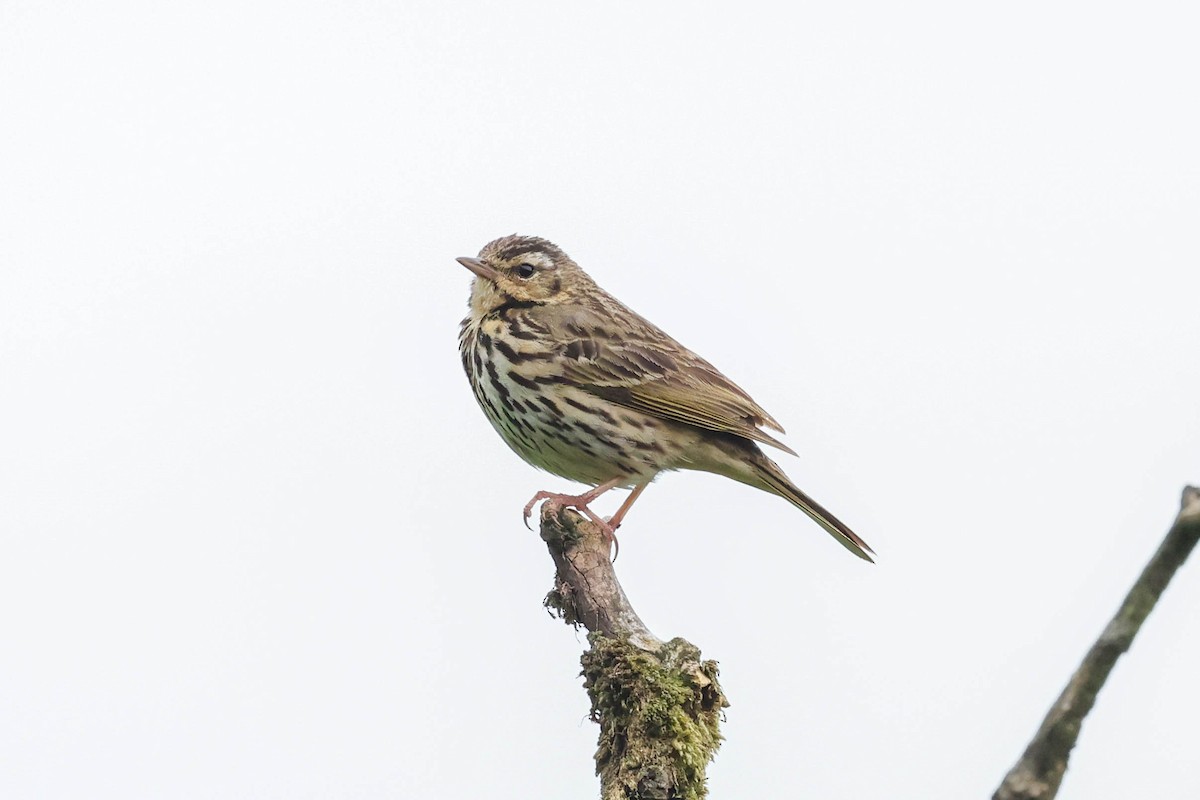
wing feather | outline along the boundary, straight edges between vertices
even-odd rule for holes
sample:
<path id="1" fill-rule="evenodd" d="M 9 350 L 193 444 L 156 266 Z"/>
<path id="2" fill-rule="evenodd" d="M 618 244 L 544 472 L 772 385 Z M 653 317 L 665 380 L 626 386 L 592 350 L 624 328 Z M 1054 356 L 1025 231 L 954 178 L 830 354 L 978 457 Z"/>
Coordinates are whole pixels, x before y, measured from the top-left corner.
<path id="1" fill-rule="evenodd" d="M 769 445 L 795 455 L 794 451 L 759 428 L 766 427 L 783 433 L 782 427 L 744 391 L 702 358 L 676 342 L 650 323 L 635 315 L 638 326 L 623 325 L 621 338 L 613 337 L 611 325 L 584 325 L 577 317 L 566 324 L 559 338 L 565 378 L 586 391 L 616 404 L 662 419 L 693 425 L 710 430 L 731 433 Z"/>

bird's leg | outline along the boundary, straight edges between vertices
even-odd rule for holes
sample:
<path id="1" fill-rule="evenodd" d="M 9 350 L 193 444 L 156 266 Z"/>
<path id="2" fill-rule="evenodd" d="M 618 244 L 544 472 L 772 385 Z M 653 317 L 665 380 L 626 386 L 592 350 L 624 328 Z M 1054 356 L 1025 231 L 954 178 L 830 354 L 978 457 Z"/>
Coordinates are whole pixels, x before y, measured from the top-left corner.
<path id="1" fill-rule="evenodd" d="M 640 495 L 647 487 L 649 483 L 637 484 L 622 504 L 615 514 L 608 519 L 609 526 L 615 531 L 620 525 L 624 517 Z"/>
<path id="2" fill-rule="evenodd" d="M 635 486 L 615 514 L 610 517 L 602 528 L 611 541 L 614 550 L 612 559 L 614 563 L 619 555 L 619 541 L 615 532 L 620 525 L 624 517 L 632 505 L 649 484 L 645 483 Z"/>
<path id="3" fill-rule="evenodd" d="M 524 508 L 524 517 L 527 528 L 529 519 L 535 505 L 542 501 L 547 501 L 557 506 L 562 507 L 574 508 L 582 513 L 600 528 L 603 534 L 611 541 L 615 541 L 614 531 L 615 527 L 591 510 L 588 505 L 600 496 L 623 482 L 624 478 L 618 477 L 599 485 L 585 493 L 578 495 L 571 495 L 542 491 L 538 492 Z"/>

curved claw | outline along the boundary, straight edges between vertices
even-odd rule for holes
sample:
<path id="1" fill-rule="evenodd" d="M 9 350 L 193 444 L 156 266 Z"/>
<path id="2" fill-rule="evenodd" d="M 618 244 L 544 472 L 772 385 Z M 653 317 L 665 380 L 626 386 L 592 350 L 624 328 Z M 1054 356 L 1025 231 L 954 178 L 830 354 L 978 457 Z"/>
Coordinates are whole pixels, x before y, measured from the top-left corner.
<path id="1" fill-rule="evenodd" d="M 615 545 L 614 562 L 619 551 L 619 544 L 614 533 L 633 499 L 645 488 L 644 484 L 638 487 L 613 518 L 615 524 L 601 517 L 589 508 L 588 504 L 604 493 L 615 487 L 622 480 L 618 478 L 604 483 L 581 495 L 558 494 L 546 491 L 539 491 L 524 507 L 523 514 L 526 528 L 532 530 L 529 520 L 536 503 L 544 500 L 554 502 L 557 506 L 575 508 L 600 528 L 605 537 Z"/>
<path id="2" fill-rule="evenodd" d="M 544 491 L 539 491 L 526 505 L 523 510 L 524 522 L 528 530 L 533 530 L 529 523 L 529 519 L 536 504 L 543 500 L 550 499 L 557 496 L 552 493 Z"/>

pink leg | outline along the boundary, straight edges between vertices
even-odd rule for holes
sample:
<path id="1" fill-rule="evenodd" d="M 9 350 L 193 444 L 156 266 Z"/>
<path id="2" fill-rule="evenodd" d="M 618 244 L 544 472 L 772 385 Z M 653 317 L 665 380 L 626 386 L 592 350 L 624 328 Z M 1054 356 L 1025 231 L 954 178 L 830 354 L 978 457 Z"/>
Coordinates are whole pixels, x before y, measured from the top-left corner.
<path id="1" fill-rule="evenodd" d="M 613 530 L 619 527 L 623 519 L 633 504 L 649 484 L 644 483 L 636 486 L 613 516 L 609 518 L 608 523 Z"/>
<path id="2" fill-rule="evenodd" d="M 541 501 L 547 501 L 561 507 L 575 508 L 600 527 L 607 537 L 612 538 L 614 527 L 589 508 L 589 504 L 603 494 L 620 484 L 625 479 L 621 478 L 615 478 L 597 486 L 591 490 L 579 495 L 571 495 L 540 491 L 531 499 L 524 509 L 524 517 L 527 528 L 529 519 L 535 505 Z"/>

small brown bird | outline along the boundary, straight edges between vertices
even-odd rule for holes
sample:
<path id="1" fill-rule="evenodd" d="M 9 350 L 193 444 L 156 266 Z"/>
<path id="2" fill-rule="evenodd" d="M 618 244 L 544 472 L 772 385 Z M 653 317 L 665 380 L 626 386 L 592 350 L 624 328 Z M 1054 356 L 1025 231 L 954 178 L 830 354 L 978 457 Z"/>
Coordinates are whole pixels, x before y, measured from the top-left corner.
<path id="1" fill-rule="evenodd" d="M 461 358 L 477 401 L 505 442 L 529 464 L 595 488 L 577 496 L 539 491 L 524 509 L 526 520 L 537 502 L 547 500 L 578 509 L 611 536 L 641 492 L 664 470 L 689 469 L 713 472 L 780 496 L 797 506 L 855 555 L 871 562 L 872 549 L 845 525 L 799 489 L 755 443 L 763 443 L 796 454 L 760 428 L 784 432 L 781 426 L 739 387 L 717 369 L 603 290 L 557 246 L 542 238 L 512 235 L 490 242 L 474 257 L 456 259 L 474 274 L 468 315 L 462 322 L 459 339 Z M 632 488 L 630 495 L 607 522 L 587 506 L 600 495 L 617 487 Z"/>

